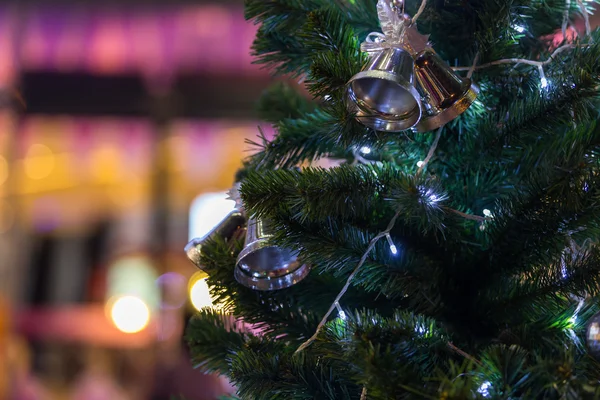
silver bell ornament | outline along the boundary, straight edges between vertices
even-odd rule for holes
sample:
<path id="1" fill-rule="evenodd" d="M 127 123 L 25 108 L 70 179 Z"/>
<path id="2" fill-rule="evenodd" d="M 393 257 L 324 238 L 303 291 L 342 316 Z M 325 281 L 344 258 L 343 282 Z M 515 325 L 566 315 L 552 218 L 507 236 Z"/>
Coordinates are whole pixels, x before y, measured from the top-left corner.
<path id="1" fill-rule="evenodd" d="M 372 56 L 371 60 L 363 70 L 351 78 L 347 85 L 346 96 L 346 106 L 349 111 L 355 114 L 357 120 L 364 125 L 375 130 L 389 132 L 395 132 L 409 129 L 419 121 L 422 114 L 420 96 L 414 85 L 414 63 L 413 58 L 408 51 L 401 47 L 385 48 L 380 52 Z"/>
<path id="2" fill-rule="evenodd" d="M 457 117 L 468 109 L 475 100 L 479 91 L 478 87 L 472 83 L 470 79 L 461 77 L 454 72 L 449 65 L 445 62 L 431 49 L 425 49 L 415 56 L 415 75 L 418 84 L 417 88 L 421 96 L 424 110 L 422 118 L 415 128 L 419 132 L 429 131 L 439 128 Z"/>
<path id="3" fill-rule="evenodd" d="M 232 240 L 238 235 L 243 234 L 246 219 L 241 209 L 235 208 L 227 214 L 225 218 L 218 224 L 207 234 L 200 238 L 196 238 L 190 241 L 185 247 L 185 251 L 188 258 L 191 262 L 199 268 L 203 269 L 200 261 L 203 247 L 208 243 L 212 242 L 218 237 L 228 240 Z"/>
<path id="4" fill-rule="evenodd" d="M 219 238 L 229 241 L 235 240 L 242 237 L 245 233 L 246 217 L 243 209 L 243 205 L 240 197 L 239 190 L 241 184 L 237 182 L 228 193 L 228 199 L 235 202 L 235 206 L 217 225 L 201 238 L 193 238 L 185 247 L 185 251 L 188 258 L 195 265 L 202 270 L 201 260 L 202 250 L 207 244 Z"/>
<path id="5" fill-rule="evenodd" d="M 310 267 L 298 261 L 297 252 L 271 244 L 269 240 L 273 235 L 272 228 L 268 222 L 260 219 L 250 218 L 247 226 L 245 246 L 238 256 L 234 276 L 240 284 L 255 290 L 275 290 L 287 288 L 297 283 L 306 277 L 310 271 Z"/>
<path id="6" fill-rule="evenodd" d="M 589 354 L 597 360 L 600 360 L 600 312 L 592 317 L 588 323 L 586 334 L 586 342 L 588 349 Z"/>

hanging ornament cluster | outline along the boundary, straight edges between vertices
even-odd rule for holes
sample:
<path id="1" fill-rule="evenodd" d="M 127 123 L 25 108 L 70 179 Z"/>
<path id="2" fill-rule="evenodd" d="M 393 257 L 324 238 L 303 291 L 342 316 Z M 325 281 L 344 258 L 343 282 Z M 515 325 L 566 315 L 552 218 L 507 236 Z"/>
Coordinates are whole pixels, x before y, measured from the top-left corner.
<path id="1" fill-rule="evenodd" d="M 310 267 L 300 262 L 295 251 L 274 245 L 268 240 L 274 235 L 273 227 L 268 221 L 256 218 L 247 218 L 239 194 L 239 184 L 230 191 L 230 198 L 234 200 L 236 205 L 232 211 L 204 237 L 191 240 L 185 247 L 186 256 L 199 268 L 203 269 L 201 261 L 202 250 L 207 244 L 219 238 L 230 242 L 245 234 L 245 246 L 238 255 L 234 275 L 235 279 L 241 284 L 254 290 L 275 290 L 287 288 L 296 284 L 306 277 L 310 271 Z"/>
<path id="2" fill-rule="evenodd" d="M 451 121 L 467 110 L 477 97 L 478 89 L 469 78 L 460 77 L 435 52 L 428 44 L 428 37 L 420 34 L 411 19 L 402 12 L 401 7 L 392 0 L 378 0 L 378 16 L 383 33 L 371 33 L 361 46 L 361 50 L 369 54 L 370 60 L 363 70 L 352 77 L 347 84 L 346 97 L 346 105 L 360 123 L 377 131 L 396 132 L 412 128 L 420 133 L 436 129 Z"/>

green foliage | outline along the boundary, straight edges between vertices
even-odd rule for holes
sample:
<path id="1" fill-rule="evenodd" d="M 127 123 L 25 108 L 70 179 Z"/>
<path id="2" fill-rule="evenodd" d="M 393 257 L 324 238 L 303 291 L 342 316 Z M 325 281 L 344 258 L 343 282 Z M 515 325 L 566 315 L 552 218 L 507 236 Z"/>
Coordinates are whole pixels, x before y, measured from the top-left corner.
<path id="1" fill-rule="evenodd" d="M 262 134 L 238 175 L 246 213 L 271 221 L 276 230 L 271 243 L 298 251 L 300 259 L 313 267 L 309 277 L 289 289 L 266 292 L 253 291 L 237 283 L 232 275 L 242 240 L 220 238 L 202 248 L 202 263 L 209 275 L 212 294 L 229 314 L 260 330 L 260 335 L 214 311 L 204 310 L 191 321 L 187 336 L 196 365 L 226 375 L 236 385 L 240 399 L 360 399 L 364 387 L 368 399 L 572 399 L 600 397 L 600 364 L 586 352 L 586 322 L 599 311 L 600 275 L 600 128 L 598 121 L 600 85 L 600 30 L 579 37 L 573 45 L 543 66 L 550 85 L 542 89 L 537 67 L 526 64 L 502 64 L 477 70 L 472 77 L 481 90 L 477 101 L 461 116 L 444 127 L 433 156 L 422 170 L 417 163 L 427 158 L 435 133 L 383 133 L 364 128 L 344 107 L 345 83 L 366 64 L 359 46 L 369 32 L 378 30 L 376 0 L 246 0 L 246 16 L 260 25 L 253 50 L 259 64 L 301 80 L 312 100 L 290 85 L 278 83 L 264 93 L 258 106 L 262 118 L 274 125 L 278 135 L 269 141 Z M 506 57 L 546 61 L 553 52 L 545 36 L 560 30 L 566 10 L 572 18 L 579 12 L 577 1 L 551 0 L 430 0 L 418 22 L 420 32 L 430 34 L 434 49 L 451 64 L 471 66 L 477 53 L 479 65 Z M 387 227 L 394 214 L 399 216 L 389 233 L 399 253 L 393 255 L 385 238 L 376 243 L 339 304 L 344 314 L 334 311 L 313 344 L 296 355 L 294 350 L 312 334 L 375 236 Z M 323 157 L 339 158 L 342 164 L 336 168 L 298 167 Z M 406 11 L 413 16 L 421 1 L 406 1 Z M 371 155 L 361 153 L 363 145 L 369 147 Z"/>
<path id="2" fill-rule="evenodd" d="M 309 100 L 288 84 L 280 82 L 265 91 L 261 97 L 257 107 L 261 119 L 274 123 L 284 119 L 295 119 L 302 118 L 305 114 L 313 111 L 315 106 Z"/>

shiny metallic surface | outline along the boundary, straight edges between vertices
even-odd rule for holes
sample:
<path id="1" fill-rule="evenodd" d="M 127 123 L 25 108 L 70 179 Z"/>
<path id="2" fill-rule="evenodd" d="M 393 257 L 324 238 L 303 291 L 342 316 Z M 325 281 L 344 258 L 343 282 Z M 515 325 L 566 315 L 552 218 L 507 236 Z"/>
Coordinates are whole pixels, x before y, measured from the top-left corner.
<path id="1" fill-rule="evenodd" d="M 414 78 L 414 64 L 412 56 L 405 50 L 401 48 L 389 48 L 374 56 L 364 70 L 354 76 L 347 84 L 346 103 L 348 110 L 356 115 L 356 119 L 363 124 L 375 130 L 393 132 L 405 130 L 415 125 L 421 119 L 421 107 L 420 96 L 413 84 Z"/>
<path id="2" fill-rule="evenodd" d="M 232 239 L 238 231 L 243 229 L 246 219 L 241 210 L 237 209 L 234 209 L 214 228 L 206 235 L 201 238 L 196 238 L 190 241 L 185 247 L 186 254 L 189 260 L 199 268 L 203 269 L 200 261 L 202 248 L 208 243 L 212 241 L 218 236 L 227 240 Z"/>
<path id="3" fill-rule="evenodd" d="M 415 73 L 417 84 L 417 88 L 421 96 L 424 112 L 422 119 L 415 127 L 417 131 L 424 132 L 436 129 L 451 121 L 467 110 L 477 97 L 479 89 L 467 78 L 462 78 L 451 69 L 449 65 L 445 62 L 430 48 L 419 53 L 415 59 Z"/>
<path id="4" fill-rule="evenodd" d="M 306 277 L 310 271 L 309 265 L 301 264 L 297 259 L 297 253 L 291 250 L 272 245 L 267 242 L 272 235 L 272 231 L 268 224 L 259 219 L 250 219 L 248 223 L 245 246 L 238 256 L 237 263 L 234 274 L 236 280 L 244 286 L 257 290 L 276 290 L 289 287 L 297 283 Z"/>

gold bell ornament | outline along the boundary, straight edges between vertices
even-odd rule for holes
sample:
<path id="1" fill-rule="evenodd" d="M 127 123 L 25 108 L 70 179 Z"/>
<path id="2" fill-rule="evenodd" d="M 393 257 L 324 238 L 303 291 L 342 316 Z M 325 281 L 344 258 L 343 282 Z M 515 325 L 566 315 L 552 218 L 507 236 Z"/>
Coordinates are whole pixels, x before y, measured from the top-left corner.
<path id="1" fill-rule="evenodd" d="M 415 125 L 421 118 L 421 108 L 420 97 L 414 85 L 414 62 L 412 56 L 402 47 L 386 48 L 373 57 L 365 69 L 352 77 L 348 83 L 346 95 L 346 103 L 348 110 L 356 115 L 356 119 L 364 125 L 379 131 L 393 132 L 405 130 Z"/>
<path id="2" fill-rule="evenodd" d="M 364 125 L 373 129 L 386 132 L 395 132 L 408 129 L 415 125 L 421 118 L 422 108 L 420 96 L 415 87 L 413 50 L 407 37 L 413 32 L 408 32 L 409 21 L 400 11 L 397 2 L 380 0 L 377 5 L 380 24 L 383 33 L 374 32 L 369 35 L 365 42 L 361 44 L 361 50 L 369 54 L 370 60 L 362 71 L 352 77 L 347 84 L 345 101 L 348 111 L 354 114 L 356 119 Z"/>
<path id="3" fill-rule="evenodd" d="M 395 132 L 413 128 L 420 132 L 428 131 L 442 126 L 464 112 L 475 100 L 479 89 L 468 79 L 459 77 L 428 45 L 428 36 L 420 34 L 409 16 L 403 14 L 399 2 L 392 0 L 379 0 L 377 5 L 380 24 L 383 33 L 372 32 L 361 46 L 361 50 L 369 54 L 370 60 L 362 71 L 352 77 L 347 85 L 345 102 L 347 109 L 354 114 L 357 121 L 370 128 L 386 132 Z"/>
<path id="4" fill-rule="evenodd" d="M 469 78 L 462 78 L 451 69 L 449 65 L 445 62 L 431 49 L 426 49 L 417 54 L 415 61 L 415 73 L 418 84 L 417 88 L 421 95 L 424 111 L 422 118 L 416 126 L 417 132 L 425 132 L 439 128 L 456 118 L 468 109 L 475 100 L 479 91 L 478 87 L 472 83 Z"/>
<path id="5" fill-rule="evenodd" d="M 297 257 L 298 253 L 290 249 L 273 245 L 269 240 L 273 235 L 273 227 L 268 221 L 260 219 L 250 218 L 247 225 L 245 246 L 239 254 L 234 274 L 235 279 L 244 286 L 260 291 L 284 289 L 294 285 L 306 277 L 310 271 L 309 265 L 300 262 Z"/>

